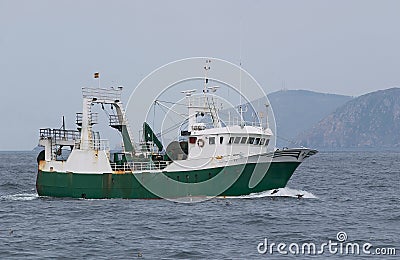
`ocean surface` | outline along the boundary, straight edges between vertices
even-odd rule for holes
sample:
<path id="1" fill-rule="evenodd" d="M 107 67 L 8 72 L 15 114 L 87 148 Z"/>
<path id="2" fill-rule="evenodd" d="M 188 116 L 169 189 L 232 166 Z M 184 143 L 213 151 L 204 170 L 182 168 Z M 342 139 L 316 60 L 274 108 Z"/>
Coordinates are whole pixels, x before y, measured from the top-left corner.
<path id="1" fill-rule="evenodd" d="M 306 259 L 310 258 L 347 259 L 398 259 L 400 252 L 400 152 L 321 152 L 305 161 L 297 170 L 286 188 L 238 198 L 215 198 L 204 202 L 187 204 L 160 200 L 129 200 L 121 199 L 93 200 L 38 197 L 35 190 L 36 167 L 36 152 L 0 152 L 0 259 L 164 259 L 276 259 L 287 258 Z M 360 245 L 360 254 L 345 250 L 347 243 Z M 309 253 L 303 244 L 314 243 L 320 252 Z M 397 255 L 377 255 L 375 248 L 388 254 L 392 247 Z M 330 252 L 327 246 L 321 248 L 330 241 L 339 243 Z M 286 244 L 279 252 L 276 245 L 280 243 Z M 363 253 L 362 248 L 367 243 L 367 247 L 369 254 Z M 270 253 L 271 243 L 276 244 Z M 299 200 L 298 195 L 304 195 Z"/>

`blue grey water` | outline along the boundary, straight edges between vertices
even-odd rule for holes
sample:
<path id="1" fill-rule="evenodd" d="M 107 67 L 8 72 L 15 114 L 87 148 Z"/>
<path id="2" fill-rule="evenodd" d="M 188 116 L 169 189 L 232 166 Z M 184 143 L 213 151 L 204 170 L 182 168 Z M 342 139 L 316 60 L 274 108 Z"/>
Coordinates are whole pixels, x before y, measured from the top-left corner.
<path id="1" fill-rule="evenodd" d="M 185 204 L 161 200 L 130 200 L 118 199 L 100 200 L 66 199 L 39 197 L 35 193 L 36 154 L 31 152 L 0 152 L 0 259 L 43 259 L 47 258 L 84 259 L 276 259 L 292 257 L 308 259 L 311 255 L 280 254 L 277 250 L 261 255 L 256 247 L 267 239 L 268 243 L 314 243 L 318 245 L 337 240 L 337 232 L 346 232 L 348 241 L 361 244 L 370 243 L 375 248 L 395 248 L 397 257 L 400 253 L 400 208 L 399 204 L 400 170 L 400 153 L 392 152 L 322 152 L 310 158 L 300 166 L 288 184 L 289 189 L 283 189 L 273 195 L 269 192 L 243 198 L 215 198 L 201 203 Z M 314 258 L 328 257 L 332 259 L 343 257 L 343 253 L 333 254 L 325 250 L 323 255 L 313 255 Z M 396 256 L 371 255 L 371 259 L 394 259 Z M 345 258 L 364 259 L 368 255 L 349 254 Z M 296 198 L 296 193 L 305 195 L 301 200 Z"/>

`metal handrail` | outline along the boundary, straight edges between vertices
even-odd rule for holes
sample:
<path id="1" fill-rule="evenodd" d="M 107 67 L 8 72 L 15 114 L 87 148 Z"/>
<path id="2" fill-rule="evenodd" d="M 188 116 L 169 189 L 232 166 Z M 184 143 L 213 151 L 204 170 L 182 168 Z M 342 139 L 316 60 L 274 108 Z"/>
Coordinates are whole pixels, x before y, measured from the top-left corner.
<path id="1" fill-rule="evenodd" d="M 202 95 L 197 95 L 189 97 L 188 102 L 189 100 L 189 107 L 208 107 L 207 104 L 208 100 L 207 97 L 206 97 Z"/>
<path id="2" fill-rule="evenodd" d="M 225 121 L 221 120 L 225 126 L 237 126 L 241 124 L 241 123 L 246 126 L 249 126 L 260 127 L 260 122 L 252 121 L 243 121 L 239 119 L 241 118 L 233 118 L 233 120 L 228 121 L 230 120 Z"/>
<path id="3" fill-rule="evenodd" d="M 96 112 L 91 112 L 89 118 L 89 122 L 91 125 L 98 124 L 98 113 Z M 78 112 L 77 114 L 76 112 L 76 123 L 77 125 L 81 125 L 82 123 L 83 114 L 82 112 Z"/>
<path id="4" fill-rule="evenodd" d="M 157 170 L 161 170 L 168 166 L 171 162 L 169 161 L 150 161 L 148 162 L 128 162 L 121 164 L 114 163 L 110 163 L 110 165 L 113 171 L 122 171 L 127 172 L 125 171 L 132 172 L 136 171 Z"/>
<path id="5" fill-rule="evenodd" d="M 123 123 L 123 117 L 118 115 L 109 115 L 109 125 L 111 126 L 118 125 L 122 125 Z"/>
<path id="6" fill-rule="evenodd" d="M 72 130 L 54 129 L 46 128 L 44 129 L 40 129 L 39 133 L 40 137 L 40 139 L 47 139 L 51 138 L 57 140 L 61 140 L 65 141 L 70 140 L 76 140 L 80 139 L 80 132 L 77 130 Z"/>
<path id="7" fill-rule="evenodd" d="M 87 140 L 83 142 L 83 145 L 81 140 L 76 140 L 76 141 L 75 145 L 76 149 L 81 149 L 82 147 L 86 147 L 86 148 L 98 151 L 100 150 L 103 151 L 109 151 L 110 149 L 109 140 L 103 139 L 97 139 L 93 140 Z"/>

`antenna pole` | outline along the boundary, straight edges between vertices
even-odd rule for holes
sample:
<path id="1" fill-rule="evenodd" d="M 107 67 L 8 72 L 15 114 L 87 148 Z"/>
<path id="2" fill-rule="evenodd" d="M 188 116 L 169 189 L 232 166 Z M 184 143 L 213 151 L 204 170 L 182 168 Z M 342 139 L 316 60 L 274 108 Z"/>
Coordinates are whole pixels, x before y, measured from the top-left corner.
<path id="1" fill-rule="evenodd" d="M 205 63 L 206 63 L 204 67 L 205 71 L 204 90 L 203 88 L 204 102 L 204 107 L 209 107 L 211 115 L 212 115 L 210 106 L 209 106 L 208 102 L 208 98 L 206 94 L 208 90 L 207 89 L 208 80 L 207 75 L 208 70 L 210 70 L 210 66 L 211 60 L 207 59 Z M 213 122 L 214 124 L 214 119 Z"/>
<path id="2" fill-rule="evenodd" d="M 242 77 L 242 47 L 243 43 L 242 39 L 243 25 L 243 21 L 241 21 L 240 26 L 240 42 L 239 59 L 239 65 L 240 69 L 239 76 L 239 88 L 240 100 L 239 104 L 242 105 L 242 93 L 241 89 Z M 243 122 L 242 114 L 242 112 L 241 110 L 241 116 Z"/>
<path id="3" fill-rule="evenodd" d="M 240 109 L 240 117 L 241 121 L 240 125 L 244 125 L 243 115 L 242 94 L 241 88 L 242 78 L 242 64 L 240 60 L 239 66 L 240 64 L 239 80 L 239 91 L 240 99 L 239 103 Z"/>
<path id="4" fill-rule="evenodd" d="M 62 127 L 63 131 L 64 139 L 66 138 L 65 127 L 65 118 L 66 117 L 62 116 Z"/>
<path id="5" fill-rule="evenodd" d="M 240 69 L 239 74 L 239 84 L 240 104 L 242 103 L 242 94 L 241 90 L 242 76 L 242 63 L 240 59 L 239 64 Z"/>

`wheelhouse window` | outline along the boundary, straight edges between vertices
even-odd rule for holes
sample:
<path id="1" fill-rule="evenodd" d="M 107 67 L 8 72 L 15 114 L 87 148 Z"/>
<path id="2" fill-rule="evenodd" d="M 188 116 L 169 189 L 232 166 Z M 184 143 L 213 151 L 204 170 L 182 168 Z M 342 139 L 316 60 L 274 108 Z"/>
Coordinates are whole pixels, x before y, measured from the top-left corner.
<path id="1" fill-rule="evenodd" d="M 215 144 L 215 137 L 209 137 L 209 144 L 211 145 Z"/>
<path id="2" fill-rule="evenodd" d="M 244 136 L 242 137 L 230 137 L 228 143 L 229 144 L 248 144 L 259 145 L 263 145 L 267 146 L 269 143 L 269 139 L 265 138 L 257 137 L 250 137 Z M 220 137 L 220 143 L 222 144 L 223 139 L 222 138 L 224 137 Z M 212 144 L 211 141 L 210 139 L 210 144 Z"/>
<path id="3" fill-rule="evenodd" d="M 223 142 L 224 138 L 222 135 L 220 138 L 220 144 L 224 143 Z"/>
<path id="4" fill-rule="evenodd" d="M 255 138 L 253 137 L 249 137 L 248 140 L 247 144 L 248 143 L 249 144 L 253 144 Z"/>

